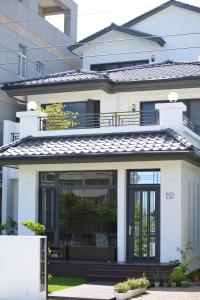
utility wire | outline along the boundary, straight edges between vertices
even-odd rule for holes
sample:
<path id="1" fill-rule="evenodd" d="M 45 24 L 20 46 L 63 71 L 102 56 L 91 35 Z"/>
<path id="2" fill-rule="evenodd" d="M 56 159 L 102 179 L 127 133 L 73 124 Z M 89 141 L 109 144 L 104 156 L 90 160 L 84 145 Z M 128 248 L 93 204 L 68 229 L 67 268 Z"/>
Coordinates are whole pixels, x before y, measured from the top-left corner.
<path id="1" fill-rule="evenodd" d="M 114 12 L 118 12 L 121 13 L 122 11 L 127 12 L 125 11 L 130 12 L 130 10 L 141 9 L 148 9 L 152 10 L 162 5 L 162 7 L 169 7 L 169 5 L 166 5 L 163 3 L 160 4 L 156 6 L 145 6 L 135 7 L 124 9 L 117 9 L 101 11 L 95 11 L 86 13 L 70 14 L 64 13 L 64 11 L 60 13 L 57 16 L 55 13 L 54 17 L 56 18 L 60 18 L 63 16 L 59 16 L 63 14 L 66 16 L 84 16 L 102 14 L 108 13 L 113 14 Z M 13 21 L 11 21 L 3 23 L 1 24 L 18 23 L 31 22 L 41 20 L 45 20 L 45 19 L 39 16 L 39 18 L 33 19 L 28 19 Z M 32 9 L 29 7 L 28 7 L 22 3 L 22 5 L 26 6 L 27 9 L 31 11 L 37 16 L 38 16 L 36 12 Z M 184 2 L 184 4 L 192 6 L 199 8 L 200 7 Z M 178 3 L 176 3 L 176 6 L 182 7 L 182 5 Z M 142 13 L 143 14 L 146 12 Z"/>
<path id="2" fill-rule="evenodd" d="M 179 50 L 198 49 L 200 49 L 200 46 L 190 46 L 186 47 L 179 47 L 163 49 L 151 50 L 135 51 L 119 52 L 103 53 L 96 55 L 85 55 L 84 58 L 93 57 L 100 57 L 111 56 L 115 56 L 123 54 L 134 54 L 149 53 L 162 52 Z M 63 60 L 65 61 L 73 59 L 74 61 L 75 57 L 69 57 L 71 56 L 64 58 L 63 57 L 50 59 L 40 59 L 40 62 L 44 61 L 48 62 Z M 18 62 L 7 62 L 5 63 L 0 63 L 0 65 L 18 64 Z M 32 60 L 26 59 L 24 63 L 33 62 L 37 63 L 39 61 L 37 60 Z M 80 56 L 80 58 L 83 58 L 83 56 Z"/>
<path id="3" fill-rule="evenodd" d="M 174 37 L 185 36 L 196 35 L 200 35 L 200 32 L 191 32 L 189 33 L 185 33 L 171 34 L 159 35 L 155 35 L 140 37 L 129 38 L 113 39 L 104 40 L 87 42 L 77 42 L 76 45 L 89 45 L 105 43 L 120 42 L 127 41 L 131 41 L 143 39 L 145 40 L 145 39 L 149 40 L 150 38 L 154 38 L 163 37 L 161 38 L 168 37 Z M 57 47 L 61 47 L 72 46 L 72 44 L 71 43 L 68 43 L 64 44 L 55 44 L 50 46 L 34 47 L 25 47 L 27 51 L 28 50 L 36 50 L 52 48 Z M 19 52 L 19 48 L 17 49 L 12 49 L 4 50 L 0 50 L 0 53 L 9 52 Z M 62 52 L 65 54 L 68 54 L 64 52 Z M 1 43 L 0 45 L 1 47 Z"/>

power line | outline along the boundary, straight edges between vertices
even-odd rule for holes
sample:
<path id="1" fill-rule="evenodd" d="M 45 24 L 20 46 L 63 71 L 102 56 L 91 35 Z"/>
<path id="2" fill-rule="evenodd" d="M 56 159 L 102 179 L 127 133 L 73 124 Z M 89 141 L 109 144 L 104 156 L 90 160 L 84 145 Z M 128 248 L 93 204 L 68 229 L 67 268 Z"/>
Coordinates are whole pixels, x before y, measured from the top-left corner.
<path id="1" fill-rule="evenodd" d="M 72 16 L 70 17 L 77 16 L 81 16 L 86 15 L 84 16 L 91 15 L 102 14 L 109 13 L 113 14 L 113 12 L 117 12 L 122 13 L 120 12 L 125 11 L 130 12 L 131 9 L 148 9 L 152 10 L 162 5 L 162 7 L 169 7 L 169 5 L 165 5 L 164 3 L 157 6 L 151 7 L 153 6 L 146 6 L 136 7 L 125 9 L 117 9 L 101 11 L 97 11 L 85 13 L 73 14 L 64 14 L 64 11 L 58 14 L 52 15 L 56 18 L 61 18 L 63 14 L 66 16 Z M 39 16 L 39 17 L 35 19 L 28 19 L 13 21 L 4 22 L 0 22 L 0 26 L 1 25 L 12 23 L 21 23 L 28 22 L 41 21 L 45 21 L 47 20 Z M 37 16 L 38 16 L 36 12 L 32 9 L 29 7 L 26 8 L 31 11 Z M 182 5 L 178 3 L 176 3 L 176 6 L 182 7 Z M 194 5 L 184 2 L 184 4 L 194 6 Z M 52 16 L 50 15 L 45 15 L 48 16 Z M 198 6 L 195 7 L 199 8 Z M 142 13 L 143 14 L 147 12 Z M 1 12 L 3 13 L 2 10 Z"/>
<path id="2" fill-rule="evenodd" d="M 131 41 L 143 39 L 145 40 L 146 39 L 155 38 L 162 37 L 160 38 L 171 37 L 187 36 L 194 35 L 200 35 L 200 32 L 191 32 L 189 33 L 183 33 L 173 34 L 157 35 L 153 35 L 141 37 L 128 38 L 114 39 L 102 40 L 98 41 L 84 42 L 77 42 L 76 45 L 89 45 L 105 43 L 120 42 L 127 41 Z M 36 50 L 52 48 L 57 47 L 61 47 L 70 46 L 73 44 L 69 43 L 65 43 L 67 44 L 55 44 L 50 46 L 36 47 L 26 47 L 26 50 Z M 0 50 L 0 53 L 11 52 L 19 52 L 19 48 L 16 49 Z M 64 52 L 62 52 L 65 54 L 68 54 Z M 1 43 L 0 46 L 2 45 L 3 46 Z"/>
<path id="3" fill-rule="evenodd" d="M 130 12 L 130 10 L 134 9 L 148 9 L 153 10 L 153 9 L 162 5 L 162 7 L 169 7 L 169 5 L 164 5 L 166 4 L 162 3 L 157 6 L 142 6 L 132 7 L 125 9 L 116 9 L 100 11 L 95 11 L 84 13 L 73 14 L 67 13 L 65 15 L 64 11 L 58 14 L 52 15 L 56 18 L 61 18 L 63 14 L 66 16 L 84 16 L 102 14 L 109 13 L 113 14 L 113 12 L 117 12 L 121 13 L 122 11 L 125 12 Z M 19 20 L 15 22 L 14 23 L 29 22 L 41 20 L 46 20 L 40 16 L 36 19 L 31 19 Z M 26 6 L 28 10 L 32 11 L 36 16 L 38 16 L 36 12 L 32 9 L 31 8 Z M 178 6 L 182 7 L 182 5 L 178 3 L 176 3 L 176 6 Z M 189 4 L 184 2 L 184 4 L 193 6 L 195 5 Z M 3 24 L 13 23 L 11 20 L 11 22 L 6 22 Z M 45 15 L 48 16 L 52 16 L 50 15 Z"/>
<path id="4" fill-rule="evenodd" d="M 198 49 L 200 49 L 200 46 L 190 46 L 188 47 L 179 47 L 164 49 L 151 50 L 135 51 L 116 52 L 110 53 L 104 53 L 96 55 L 85 55 L 84 58 L 90 57 L 115 56 L 123 54 L 134 54 L 149 53 L 162 52 L 179 50 Z M 66 61 L 72 59 L 76 59 L 73 57 L 69 57 L 65 58 L 61 57 L 60 58 L 46 59 L 40 59 L 40 62 L 44 61 L 49 62 L 55 61 L 64 60 Z M 18 64 L 18 62 L 7 62 L 5 63 L 0 63 L 0 65 L 7 65 L 14 64 Z M 26 63 L 33 62 L 31 63 L 36 63 L 39 61 L 37 60 L 30 60 L 26 59 L 25 62 Z M 82 58 L 83 58 L 83 56 L 79 56 Z"/>

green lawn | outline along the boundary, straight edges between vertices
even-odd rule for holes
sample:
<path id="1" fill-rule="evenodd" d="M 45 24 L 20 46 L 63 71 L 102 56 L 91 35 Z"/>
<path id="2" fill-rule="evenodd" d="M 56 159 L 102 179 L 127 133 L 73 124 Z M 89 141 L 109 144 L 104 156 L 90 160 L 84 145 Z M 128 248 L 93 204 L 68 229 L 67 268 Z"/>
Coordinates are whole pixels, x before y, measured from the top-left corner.
<path id="1" fill-rule="evenodd" d="M 48 286 L 48 291 L 49 293 L 71 287 L 86 283 L 86 279 L 84 277 L 80 277 L 64 276 L 53 276 L 53 277 L 49 283 Z"/>

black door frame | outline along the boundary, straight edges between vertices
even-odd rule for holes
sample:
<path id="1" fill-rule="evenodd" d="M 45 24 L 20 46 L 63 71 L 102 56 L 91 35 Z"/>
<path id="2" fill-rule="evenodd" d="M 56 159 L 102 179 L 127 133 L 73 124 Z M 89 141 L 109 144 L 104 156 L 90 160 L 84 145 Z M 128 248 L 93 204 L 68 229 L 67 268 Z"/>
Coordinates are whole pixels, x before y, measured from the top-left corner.
<path id="1" fill-rule="evenodd" d="M 131 171 L 154 171 L 152 170 L 143 170 L 139 169 L 141 170 L 128 170 L 127 173 L 127 206 L 126 210 L 127 220 L 126 229 L 127 227 L 126 242 L 126 257 L 127 261 L 131 262 L 146 263 L 156 263 L 160 262 L 160 184 L 138 184 L 132 185 L 134 184 L 129 185 L 129 175 Z M 130 250 L 131 250 L 129 244 L 130 244 L 129 225 L 130 225 L 129 218 L 130 200 L 129 195 L 130 197 L 130 192 L 137 191 L 135 190 L 145 191 L 150 190 L 148 191 L 155 190 L 157 191 L 157 199 L 156 203 L 157 207 L 156 212 L 157 210 L 156 223 L 156 227 L 157 231 L 156 238 L 157 243 L 156 244 L 156 257 L 152 259 L 150 258 L 142 258 L 144 259 L 138 258 L 134 258 L 133 255 L 131 259 Z M 134 239 L 133 233 L 132 236 L 132 243 Z"/>

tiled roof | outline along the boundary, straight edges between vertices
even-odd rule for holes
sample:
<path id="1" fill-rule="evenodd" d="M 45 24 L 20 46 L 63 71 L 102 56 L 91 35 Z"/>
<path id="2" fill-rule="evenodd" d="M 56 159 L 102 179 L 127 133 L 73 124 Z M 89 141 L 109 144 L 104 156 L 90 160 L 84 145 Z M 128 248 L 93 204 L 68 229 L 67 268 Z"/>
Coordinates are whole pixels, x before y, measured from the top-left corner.
<path id="1" fill-rule="evenodd" d="M 53 137 L 28 137 L 8 145 L 0 148 L 0 163 L 3 159 L 38 158 L 44 157 L 46 158 L 65 157 L 98 156 L 104 155 L 137 154 L 144 153 L 142 154 L 155 153 L 186 153 L 193 151 L 193 146 L 186 140 L 170 129 L 163 131 L 145 132 L 108 134 L 81 136 L 77 136 L 69 137 L 71 136 Z"/>
<path id="2" fill-rule="evenodd" d="M 134 36 L 144 38 L 145 36 L 145 39 L 158 43 L 160 46 L 164 46 L 165 42 L 161 37 L 153 35 L 136 30 L 123 26 L 115 25 L 117 24 L 112 23 L 111 25 L 106 27 L 99 31 L 81 40 L 73 45 L 67 48 L 72 51 L 80 47 L 81 47 L 90 42 L 113 30 L 116 31 L 128 34 Z"/>
<path id="3" fill-rule="evenodd" d="M 77 70 L 58 73 L 43 77 L 27 80 L 6 83 L 3 89 L 18 88 L 33 86 L 39 86 L 53 84 L 51 85 L 61 84 L 65 83 L 65 84 L 85 82 L 94 81 L 106 81 L 111 84 L 131 82 L 143 82 L 165 80 L 173 79 L 190 78 L 196 78 L 200 77 L 200 62 L 175 62 L 167 61 L 167 62 L 156 64 L 151 64 L 141 65 L 130 67 L 113 70 L 105 71 L 91 71 Z"/>

